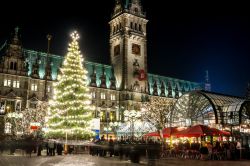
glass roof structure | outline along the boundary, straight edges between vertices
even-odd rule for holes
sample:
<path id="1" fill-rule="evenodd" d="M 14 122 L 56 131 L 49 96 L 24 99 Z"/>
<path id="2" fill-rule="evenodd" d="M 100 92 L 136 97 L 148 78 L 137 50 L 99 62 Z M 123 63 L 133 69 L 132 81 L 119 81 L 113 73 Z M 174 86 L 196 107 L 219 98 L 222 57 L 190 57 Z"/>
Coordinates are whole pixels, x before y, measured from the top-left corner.
<path id="1" fill-rule="evenodd" d="M 172 113 L 172 126 L 188 126 L 198 124 L 202 124 L 212 126 L 218 124 L 225 126 L 233 126 L 246 125 L 250 127 L 250 110 L 249 101 L 245 100 L 244 98 L 205 91 L 201 90 L 196 90 L 184 94 L 176 101 L 174 109 Z"/>

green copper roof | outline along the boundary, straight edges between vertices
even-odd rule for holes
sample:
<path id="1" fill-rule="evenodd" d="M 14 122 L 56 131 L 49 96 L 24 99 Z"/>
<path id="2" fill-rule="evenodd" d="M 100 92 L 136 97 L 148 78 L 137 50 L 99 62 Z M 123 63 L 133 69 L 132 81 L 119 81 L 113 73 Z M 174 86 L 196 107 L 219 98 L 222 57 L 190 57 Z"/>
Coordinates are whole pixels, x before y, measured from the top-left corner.
<path id="1" fill-rule="evenodd" d="M 100 77 L 101 77 L 103 73 L 103 69 L 106 76 L 106 84 L 108 89 L 110 86 L 110 78 L 112 75 L 112 67 L 107 65 L 85 61 L 85 63 L 84 64 L 88 72 L 88 80 L 90 84 L 90 76 L 93 72 L 93 65 L 96 71 L 96 79 L 97 87 L 100 87 L 101 82 Z M 39 60 L 39 75 L 40 79 L 43 79 L 45 74 L 46 59 L 47 53 L 24 49 L 24 56 L 26 57 L 29 64 L 29 70 L 28 75 L 31 75 L 32 67 L 34 63 L 38 60 Z M 49 54 L 49 61 L 51 62 L 52 74 L 52 78 L 54 81 L 57 77 L 57 73 L 63 61 L 64 56 L 61 56 L 53 54 Z"/>
<path id="2" fill-rule="evenodd" d="M 162 83 L 162 81 L 165 87 L 165 96 L 168 96 L 168 84 L 170 83 L 172 91 L 172 96 L 173 96 L 177 95 L 175 93 L 176 85 L 180 94 L 179 95 L 183 94 L 185 90 L 185 92 L 186 92 L 197 89 L 201 89 L 201 85 L 200 83 L 192 82 L 184 80 L 169 77 L 161 76 L 157 75 L 148 73 L 148 80 L 149 88 L 149 92 L 152 96 L 153 92 L 153 87 L 155 82 L 156 82 L 158 95 L 160 95 L 161 91 L 161 87 Z"/>
<path id="3" fill-rule="evenodd" d="M 46 58 L 47 54 L 47 53 L 24 49 L 24 56 L 26 57 L 29 64 L 29 70 L 28 75 L 32 74 L 31 73 L 33 64 L 37 61 L 35 60 L 39 60 L 39 75 L 40 79 L 43 79 L 45 75 Z M 52 72 L 52 79 L 55 80 L 57 76 L 57 70 L 60 66 L 63 60 L 63 57 L 58 55 L 50 54 L 49 56 L 49 60 L 51 64 Z"/>
<path id="4" fill-rule="evenodd" d="M 149 93 L 153 95 L 153 87 L 155 82 L 156 82 L 158 90 L 158 95 L 160 95 L 161 91 L 161 85 L 163 81 L 165 88 L 165 96 L 168 96 L 168 86 L 170 82 L 172 90 L 172 95 L 175 96 L 175 89 L 177 85 L 177 87 L 180 94 L 178 95 L 181 95 L 183 91 L 187 92 L 195 89 L 199 89 L 201 88 L 201 84 L 184 80 L 176 79 L 177 78 L 166 77 L 148 73 Z M 90 84 L 91 78 L 90 76 L 94 73 L 93 69 L 95 69 L 96 75 L 96 81 L 97 87 L 100 87 L 101 81 L 100 77 L 103 75 L 103 70 L 104 68 L 104 73 L 106 77 L 106 84 L 107 88 L 110 88 L 110 79 L 113 75 L 112 71 L 113 71 L 111 66 L 92 62 L 86 61 L 85 61 L 84 65 L 86 68 L 88 72 L 88 80 Z M 40 79 L 43 79 L 45 74 L 46 58 L 47 53 L 24 49 L 24 54 L 27 59 L 28 59 L 29 67 L 29 76 L 31 73 L 33 64 L 35 63 L 38 58 L 39 62 L 39 73 Z M 51 63 L 52 71 L 52 78 L 54 81 L 57 77 L 57 73 L 63 61 L 63 56 L 56 55 L 54 54 L 49 54 L 49 59 Z"/>

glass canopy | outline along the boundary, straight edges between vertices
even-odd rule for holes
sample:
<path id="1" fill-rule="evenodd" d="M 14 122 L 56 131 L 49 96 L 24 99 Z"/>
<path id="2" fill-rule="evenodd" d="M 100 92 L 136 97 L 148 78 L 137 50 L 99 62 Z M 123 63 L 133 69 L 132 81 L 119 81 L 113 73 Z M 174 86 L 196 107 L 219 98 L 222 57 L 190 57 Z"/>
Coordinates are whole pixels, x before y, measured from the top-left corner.
<path id="1" fill-rule="evenodd" d="M 199 90 L 197 91 L 192 91 L 185 94 L 180 97 L 176 102 L 175 107 L 172 114 L 172 126 L 188 126 L 198 124 L 202 124 L 212 126 L 219 124 L 223 126 L 232 126 L 245 125 L 249 125 L 250 117 L 250 110 L 249 101 L 247 101 L 243 98 L 216 93 Z"/>

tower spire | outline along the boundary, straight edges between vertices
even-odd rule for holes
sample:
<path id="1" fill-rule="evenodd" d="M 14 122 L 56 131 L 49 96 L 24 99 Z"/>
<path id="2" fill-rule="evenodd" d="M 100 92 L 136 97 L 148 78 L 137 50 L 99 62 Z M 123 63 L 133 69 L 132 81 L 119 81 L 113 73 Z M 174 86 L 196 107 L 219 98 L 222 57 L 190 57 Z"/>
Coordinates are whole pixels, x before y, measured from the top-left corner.
<path id="1" fill-rule="evenodd" d="M 48 99 L 47 94 L 47 89 L 48 91 L 47 86 L 48 78 L 49 74 L 52 74 L 49 72 L 50 66 L 51 64 L 48 62 L 49 58 L 50 51 L 50 47 L 52 36 L 49 34 L 47 35 L 48 45 L 46 59 L 45 74 L 45 81 L 44 96 L 44 100 L 47 100 Z"/>
<path id="2" fill-rule="evenodd" d="M 15 29 L 15 38 L 18 38 L 18 33 L 19 29 L 18 25 Z"/>
<path id="3" fill-rule="evenodd" d="M 206 70 L 205 81 L 205 90 L 207 91 L 211 91 L 211 86 L 209 78 L 209 74 L 208 70 Z"/>
<path id="4" fill-rule="evenodd" d="M 142 4 L 141 3 L 140 0 L 132 0 L 132 3 L 138 5 Z"/>
<path id="5" fill-rule="evenodd" d="M 15 31 L 14 36 L 12 40 L 12 44 L 16 45 L 20 45 L 21 44 L 19 38 L 19 33 L 18 35 L 19 31 L 20 28 L 17 26 L 15 29 Z"/>

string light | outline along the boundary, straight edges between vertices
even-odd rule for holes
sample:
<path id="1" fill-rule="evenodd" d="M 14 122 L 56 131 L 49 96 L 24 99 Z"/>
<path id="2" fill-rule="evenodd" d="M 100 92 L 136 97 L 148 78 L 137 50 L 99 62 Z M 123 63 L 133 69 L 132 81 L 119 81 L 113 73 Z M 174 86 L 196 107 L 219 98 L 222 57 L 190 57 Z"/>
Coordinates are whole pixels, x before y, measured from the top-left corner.
<path id="1" fill-rule="evenodd" d="M 47 127 L 45 131 L 48 137 L 57 138 L 62 138 L 66 132 L 72 138 L 87 139 L 93 135 L 93 132 L 91 131 L 89 122 L 92 118 L 92 113 L 93 107 L 89 104 L 91 104 L 91 94 L 89 94 L 88 82 L 87 77 L 87 70 L 83 66 L 84 59 L 82 57 L 79 47 L 78 41 L 80 37 L 75 30 L 71 35 L 72 41 L 69 45 L 67 54 L 60 70 L 61 72 L 58 77 L 58 81 L 53 84 L 54 88 L 54 94 L 53 98 L 49 103 L 48 115 L 46 118 L 47 123 Z"/>
<path id="2" fill-rule="evenodd" d="M 141 112 L 142 118 L 143 120 L 148 122 L 154 126 L 156 126 L 158 130 L 160 130 L 164 128 L 168 121 L 169 123 L 170 121 L 170 116 L 172 107 L 173 109 L 174 104 L 174 100 L 172 99 L 155 97 L 151 97 L 151 98 L 150 102 L 143 103 L 142 107 L 141 108 Z"/>

